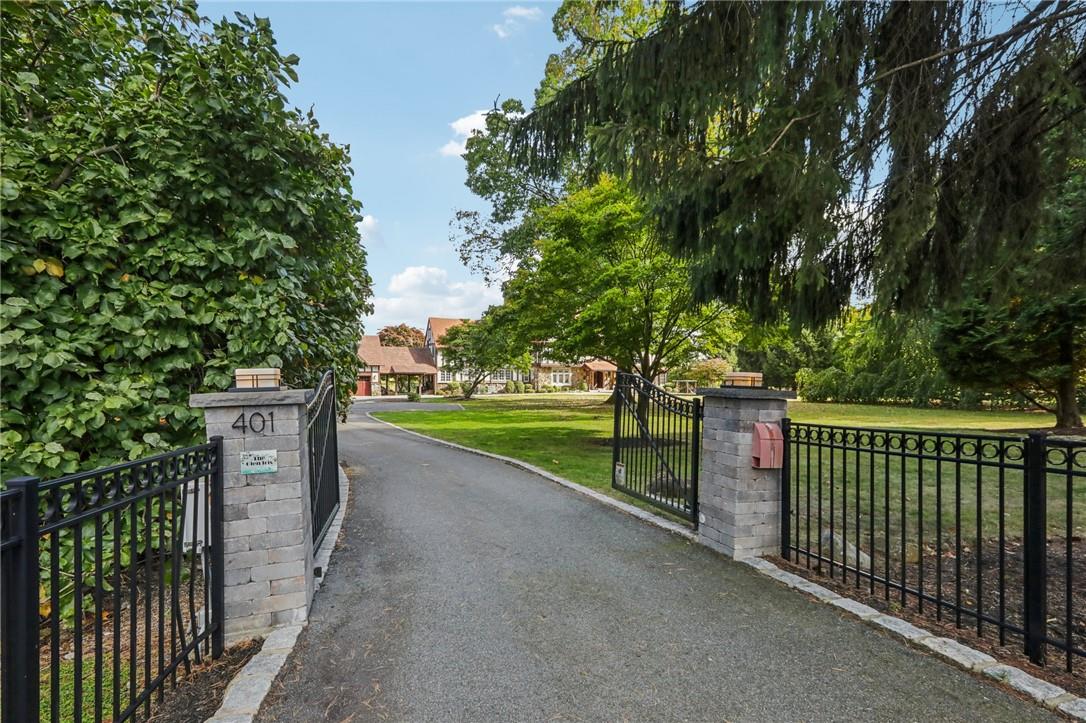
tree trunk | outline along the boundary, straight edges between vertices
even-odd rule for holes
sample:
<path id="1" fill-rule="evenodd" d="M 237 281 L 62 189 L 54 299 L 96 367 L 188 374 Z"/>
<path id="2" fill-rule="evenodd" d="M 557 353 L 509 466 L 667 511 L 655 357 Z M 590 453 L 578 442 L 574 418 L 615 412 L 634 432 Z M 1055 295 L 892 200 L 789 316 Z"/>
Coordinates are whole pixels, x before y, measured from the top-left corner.
<path id="1" fill-rule="evenodd" d="M 1057 394 L 1056 427 L 1061 428 L 1075 428 L 1084 426 L 1081 414 L 1078 404 L 1076 384 L 1074 377 L 1068 377 L 1060 380 Z"/>
<path id="2" fill-rule="evenodd" d="M 482 382 L 483 376 L 475 379 L 468 385 L 463 388 L 462 398 L 465 400 L 469 400 Z"/>
<path id="3" fill-rule="evenodd" d="M 1078 405 L 1077 390 L 1078 369 L 1076 363 L 1074 345 L 1074 333 L 1071 329 L 1061 342 L 1060 347 L 1061 363 L 1065 366 L 1066 372 L 1059 380 L 1056 398 L 1057 405 L 1056 412 L 1057 419 L 1056 428 L 1074 428 L 1083 426 L 1082 416 Z"/>

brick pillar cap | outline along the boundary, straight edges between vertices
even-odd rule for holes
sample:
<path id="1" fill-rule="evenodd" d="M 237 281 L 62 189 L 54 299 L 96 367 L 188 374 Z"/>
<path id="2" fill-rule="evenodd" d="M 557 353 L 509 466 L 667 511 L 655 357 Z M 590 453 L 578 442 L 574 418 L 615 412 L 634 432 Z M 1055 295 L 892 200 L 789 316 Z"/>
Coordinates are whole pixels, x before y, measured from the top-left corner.
<path id="1" fill-rule="evenodd" d="M 707 388 L 697 388 L 695 393 L 706 398 L 719 398 L 753 400 L 790 400 L 796 398 L 796 393 L 792 391 L 743 387 L 709 387 Z"/>

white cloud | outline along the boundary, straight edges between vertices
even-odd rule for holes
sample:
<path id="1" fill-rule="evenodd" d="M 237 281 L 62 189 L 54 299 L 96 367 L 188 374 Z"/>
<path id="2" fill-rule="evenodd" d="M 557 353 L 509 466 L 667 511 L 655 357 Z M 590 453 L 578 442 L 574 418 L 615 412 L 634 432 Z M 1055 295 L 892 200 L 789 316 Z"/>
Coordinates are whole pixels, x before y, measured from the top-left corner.
<path id="1" fill-rule="evenodd" d="M 460 136 L 469 136 L 474 131 L 481 131 L 485 130 L 486 124 L 486 116 L 489 111 L 485 110 L 478 110 L 468 115 L 455 120 L 449 124 L 455 133 Z"/>
<path id="2" fill-rule="evenodd" d="M 538 21 L 542 16 L 541 8 L 535 7 L 514 6 L 502 11 L 503 21 L 492 26 L 493 32 L 501 39 L 506 39 L 518 31 L 524 24 Z"/>
<path id="3" fill-rule="evenodd" d="M 466 139 L 459 140 L 451 140 L 444 144 L 438 151 L 440 155 L 448 157 L 458 157 L 463 155 L 466 151 Z"/>
<path id="4" fill-rule="evenodd" d="M 450 281 L 448 272 L 442 268 L 431 266 L 409 266 L 393 275 L 387 286 L 387 295 L 373 298 L 374 313 L 364 320 L 366 332 L 372 334 L 387 325 L 405 323 L 424 329 L 427 317 L 434 316 L 457 318 L 477 318 L 488 306 L 502 302 L 501 290 L 476 281 Z"/>
<path id="5" fill-rule="evenodd" d="M 383 244 L 384 239 L 377 220 L 375 216 L 369 215 L 365 215 L 357 225 L 363 244 L 366 248 L 373 248 Z"/>
<path id="6" fill-rule="evenodd" d="M 445 144 L 438 151 L 440 155 L 450 157 L 460 157 L 466 150 L 466 142 L 473 132 L 483 132 L 485 128 L 487 110 L 477 110 L 470 114 L 457 119 L 449 124 L 456 137 Z"/>
<path id="7" fill-rule="evenodd" d="M 542 13 L 541 9 L 537 7 L 532 7 L 514 6 L 503 11 L 503 15 L 508 18 L 518 18 L 533 21 L 537 20 L 541 17 Z"/>

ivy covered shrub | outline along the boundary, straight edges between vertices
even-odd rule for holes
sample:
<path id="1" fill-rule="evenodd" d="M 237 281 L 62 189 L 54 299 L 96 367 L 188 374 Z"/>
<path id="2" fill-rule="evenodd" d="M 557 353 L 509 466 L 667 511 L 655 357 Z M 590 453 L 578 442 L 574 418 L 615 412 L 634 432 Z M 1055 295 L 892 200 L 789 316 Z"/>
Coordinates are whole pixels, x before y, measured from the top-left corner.
<path id="1" fill-rule="evenodd" d="M 360 317 L 370 309 L 371 283 L 357 229 L 361 208 L 352 195 L 348 149 L 331 142 L 313 116 L 288 107 L 283 91 L 296 78 L 297 57 L 280 55 L 268 20 L 246 18 L 209 24 L 187 0 L 115 4 L 4 3 L 0 28 L 0 128 L 4 149 L 0 174 L 3 312 L 0 321 L 2 412 L 0 455 L 4 479 L 25 474 L 50 477 L 201 441 L 201 416 L 187 407 L 190 393 L 227 389 L 234 367 L 281 366 L 285 383 L 298 387 L 314 386 L 324 369 L 335 367 L 345 405 L 357 376 Z"/>

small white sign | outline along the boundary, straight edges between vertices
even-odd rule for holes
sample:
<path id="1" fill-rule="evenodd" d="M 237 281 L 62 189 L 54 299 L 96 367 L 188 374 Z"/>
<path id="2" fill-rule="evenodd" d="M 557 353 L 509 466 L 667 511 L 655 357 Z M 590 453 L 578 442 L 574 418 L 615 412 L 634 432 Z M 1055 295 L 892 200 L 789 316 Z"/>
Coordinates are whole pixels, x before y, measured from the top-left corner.
<path id="1" fill-rule="evenodd" d="M 619 484 L 625 484 L 626 476 L 626 468 L 624 463 L 618 462 L 620 463 L 615 463 L 615 481 Z"/>
<path id="2" fill-rule="evenodd" d="M 277 458 L 277 449 L 267 450 L 242 451 L 240 457 L 240 470 L 243 475 L 252 474 L 274 473 L 278 471 Z"/>

